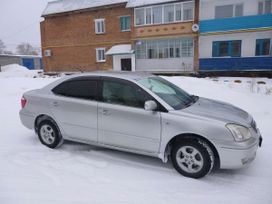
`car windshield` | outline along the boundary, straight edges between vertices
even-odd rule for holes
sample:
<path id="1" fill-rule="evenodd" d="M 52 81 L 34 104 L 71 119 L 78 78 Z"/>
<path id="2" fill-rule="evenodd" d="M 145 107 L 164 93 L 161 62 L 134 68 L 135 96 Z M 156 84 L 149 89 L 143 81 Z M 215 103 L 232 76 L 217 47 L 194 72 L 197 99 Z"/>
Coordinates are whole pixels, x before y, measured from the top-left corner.
<path id="1" fill-rule="evenodd" d="M 197 101 L 199 97 L 190 95 L 186 92 L 173 84 L 162 78 L 153 76 L 155 77 L 152 77 L 145 78 L 138 80 L 138 83 L 142 85 L 157 95 L 168 104 L 176 110 L 182 109 L 187 107 L 191 105 Z"/>

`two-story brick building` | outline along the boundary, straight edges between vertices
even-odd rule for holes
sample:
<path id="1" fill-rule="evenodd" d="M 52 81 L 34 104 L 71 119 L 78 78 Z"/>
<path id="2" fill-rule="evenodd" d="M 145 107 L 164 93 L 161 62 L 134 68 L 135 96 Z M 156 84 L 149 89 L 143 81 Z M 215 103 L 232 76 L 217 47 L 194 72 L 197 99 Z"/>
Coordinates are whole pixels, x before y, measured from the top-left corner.
<path id="1" fill-rule="evenodd" d="M 162 73 L 181 72 L 195 72 L 198 68 L 198 29 L 197 29 L 199 9 L 199 1 L 163 0 L 108 0 L 94 1 L 78 0 L 74 1 L 70 0 L 58 0 L 60 1 L 49 2 L 43 14 L 44 20 L 41 24 L 42 47 L 45 69 L 47 72 L 66 71 L 76 71 L 80 70 L 84 71 L 101 70 L 129 70 L 158 72 Z"/>

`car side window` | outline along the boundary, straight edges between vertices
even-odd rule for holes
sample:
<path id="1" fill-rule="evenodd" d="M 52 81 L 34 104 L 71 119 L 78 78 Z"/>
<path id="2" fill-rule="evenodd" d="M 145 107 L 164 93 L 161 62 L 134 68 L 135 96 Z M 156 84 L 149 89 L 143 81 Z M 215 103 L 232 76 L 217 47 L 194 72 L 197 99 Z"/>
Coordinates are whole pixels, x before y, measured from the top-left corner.
<path id="1" fill-rule="evenodd" d="M 77 98 L 81 99 L 96 100 L 97 90 L 97 81 L 93 80 L 72 80 L 74 81 L 70 81 L 64 82 L 56 87 L 52 90 L 55 94 L 63 96 Z"/>
<path id="2" fill-rule="evenodd" d="M 137 87 L 124 82 L 105 80 L 104 82 L 103 80 L 102 97 L 102 101 L 106 103 L 108 103 L 127 106 L 139 108 L 144 108 L 144 104 L 147 98 L 147 97 L 143 90 L 140 89 L 140 86 L 138 89 Z"/>

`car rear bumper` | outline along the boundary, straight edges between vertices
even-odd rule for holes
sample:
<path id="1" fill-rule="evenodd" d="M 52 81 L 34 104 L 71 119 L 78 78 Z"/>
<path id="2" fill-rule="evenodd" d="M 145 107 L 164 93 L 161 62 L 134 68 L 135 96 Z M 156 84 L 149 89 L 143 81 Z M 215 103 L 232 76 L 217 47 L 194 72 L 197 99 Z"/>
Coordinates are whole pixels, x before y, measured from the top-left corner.
<path id="1" fill-rule="evenodd" d="M 34 116 L 25 113 L 21 110 L 19 114 L 20 115 L 20 119 L 23 125 L 29 129 L 34 129 Z"/>

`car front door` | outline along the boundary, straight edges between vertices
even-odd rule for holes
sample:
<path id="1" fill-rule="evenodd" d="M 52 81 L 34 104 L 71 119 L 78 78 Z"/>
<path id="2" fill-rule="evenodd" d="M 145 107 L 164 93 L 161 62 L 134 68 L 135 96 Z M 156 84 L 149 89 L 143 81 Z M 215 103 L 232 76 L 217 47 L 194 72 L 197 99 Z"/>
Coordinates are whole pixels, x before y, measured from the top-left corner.
<path id="1" fill-rule="evenodd" d="M 63 130 L 65 135 L 71 139 L 79 141 L 93 142 L 97 142 L 97 90 L 98 78 L 91 78 L 81 77 L 66 81 L 59 85 L 53 89 L 54 95 L 51 101 L 50 105 L 52 113 L 56 119 L 57 123 Z"/>
<path id="2" fill-rule="evenodd" d="M 125 80 L 110 78 L 103 78 L 101 82 L 101 102 L 98 103 L 98 142 L 104 144 L 131 150 L 142 151 L 150 153 L 156 153 L 159 149 L 161 133 L 161 116 L 160 112 L 152 111 L 146 111 L 144 108 L 144 104 L 145 100 L 148 100 L 148 94 L 135 84 Z"/>

